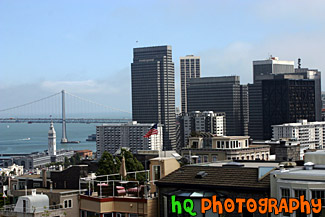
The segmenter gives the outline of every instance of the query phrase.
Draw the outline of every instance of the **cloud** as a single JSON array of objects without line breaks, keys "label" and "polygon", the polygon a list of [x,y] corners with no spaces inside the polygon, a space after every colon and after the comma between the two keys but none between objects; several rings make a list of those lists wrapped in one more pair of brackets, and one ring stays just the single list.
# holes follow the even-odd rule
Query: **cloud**
[{"label": "cloud", "polygon": [[62,90],[64,90],[78,94],[94,94],[98,93],[105,94],[103,93],[110,94],[114,94],[119,93],[120,90],[116,87],[114,87],[102,81],[88,80],[84,80],[86,81],[45,81],[41,83],[41,87],[47,91],[58,92]]},{"label": "cloud", "polygon": [[[250,42],[236,41],[222,48],[205,50],[201,51],[198,55],[201,56],[202,66],[202,77],[210,76],[214,76],[237,75],[241,76],[241,83],[251,83],[253,75],[252,68],[252,61],[257,60],[266,59],[270,55],[277,56],[281,60],[294,60],[296,64],[298,58],[302,58],[302,67],[316,69],[325,72],[325,63],[323,60],[323,47],[325,47],[325,32],[320,30],[316,33],[292,33],[282,34],[278,33],[277,37],[272,36],[264,38],[264,40],[255,42]],[[323,75],[322,84],[323,90],[325,87],[325,81]]]},{"label": "cloud", "polygon": [[[7,85],[0,83],[0,98],[1,100],[0,109],[3,109],[20,105],[30,102],[52,95],[61,91],[61,90],[65,90],[70,93],[79,97],[110,107],[126,111],[131,111],[130,80],[130,73],[128,68],[125,68],[105,78],[74,81],[75,80],[61,81],[47,80],[36,83],[29,83],[13,85]],[[56,101],[60,102],[58,98]]]}]

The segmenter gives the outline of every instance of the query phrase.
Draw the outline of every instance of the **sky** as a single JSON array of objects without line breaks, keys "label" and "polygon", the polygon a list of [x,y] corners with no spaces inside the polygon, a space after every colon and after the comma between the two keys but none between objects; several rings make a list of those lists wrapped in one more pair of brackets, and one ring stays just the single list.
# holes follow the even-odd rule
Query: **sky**
[{"label": "sky", "polygon": [[[63,89],[75,95],[115,108],[131,111],[131,64],[134,47],[165,45],[171,45],[173,49],[173,60],[175,64],[176,106],[180,105],[179,57],[191,54],[201,57],[201,77],[214,76],[239,75],[243,84],[252,83],[252,61],[265,59],[272,55],[284,60],[294,60],[296,64],[298,58],[302,58],[302,67],[315,68],[325,73],[324,49],[325,45],[325,1],[321,0],[214,0],[136,0],[113,1],[103,0],[55,0],[38,0],[18,1],[0,0],[0,110],[32,101],[58,92]],[[325,84],[323,75],[322,84],[324,90]]]}]

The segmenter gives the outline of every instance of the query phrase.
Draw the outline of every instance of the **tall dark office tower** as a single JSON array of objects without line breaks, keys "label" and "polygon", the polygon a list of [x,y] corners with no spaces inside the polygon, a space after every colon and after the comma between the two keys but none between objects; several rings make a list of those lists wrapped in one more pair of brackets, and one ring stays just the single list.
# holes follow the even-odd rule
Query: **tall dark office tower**
[{"label": "tall dark office tower", "polygon": [[203,111],[226,112],[226,123],[227,135],[232,136],[239,136],[248,134],[248,94],[247,85],[240,85],[240,80],[239,76],[226,76],[224,77],[215,77],[193,78],[190,81],[187,92],[188,96],[188,112],[197,111]]},{"label": "tall dark office tower", "polygon": [[133,53],[133,62],[131,65],[132,89],[132,110],[133,120],[142,123],[159,123],[163,125],[163,149],[166,150],[176,149],[176,127],[175,104],[175,83],[174,64],[172,61],[172,50],[171,46],[156,46],[152,47],[134,48]]},{"label": "tall dark office tower", "polygon": [[322,113],[321,115],[322,109],[322,99],[321,94],[322,96],[321,89],[321,72],[316,69],[300,68],[300,67],[295,69],[295,74],[302,75],[303,77],[303,79],[308,79],[315,80],[315,117],[316,121],[321,121],[322,119]]},{"label": "tall dark office tower", "polygon": [[[287,123],[288,120],[294,120],[294,122],[303,117],[310,121],[321,120],[321,73],[317,70],[311,70],[303,68],[294,69],[294,61],[281,61],[276,57],[271,57],[267,60],[253,61],[253,73],[254,83],[248,85],[249,89],[249,135],[255,140],[259,139],[262,140],[271,138],[270,131],[271,128],[270,124],[279,124]],[[314,108],[314,117],[309,113],[300,113],[300,107],[309,112],[310,112],[309,108],[304,108],[297,105],[303,102],[301,97],[296,97],[296,106],[290,105],[290,106],[298,109],[296,112],[298,116],[292,116],[284,117],[286,107],[285,100],[281,100],[275,101],[279,104],[275,107],[279,110],[278,115],[282,114],[282,117],[275,118],[277,117],[271,115],[273,119],[269,120],[267,113],[265,113],[265,109],[271,109],[266,107],[265,97],[271,100],[270,96],[262,95],[265,94],[268,88],[270,88],[270,93],[275,94],[279,92],[272,92],[272,86],[266,84],[269,84],[263,81],[274,80],[283,80],[284,84],[286,80],[305,80],[313,80],[314,96],[308,96],[314,99],[313,105],[309,105]],[[290,94],[298,94],[302,85],[294,85],[290,82],[286,85],[290,85],[291,91],[286,92],[288,99],[292,97]],[[281,83],[281,88],[285,88],[281,82],[281,81],[275,81],[274,85],[278,85]],[[297,92],[295,93],[293,89],[296,89]],[[308,91],[304,94],[310,94]],[[284,110],[279,111],[280,108]],[[282,96],[282,99],[286,96]],[[301,118],[293,118],[295,117],[299,117]]]},{"label": "tall dark office tower", "polygon": [[180,60],[180,71],[181,91],[181,108],[182,114],[184,114],[188,112],[187,107],[187,89],[191,78],[199,78],[201,73],[200,70],[200,57],[197,57],[192,55],[188,55],[185,57],[181,57]]},{"label": "tall dark office tower", "polygon": [[275,57],[271,57],[266,60],[253,61],[253,84],[248,84],[249,102],[249,122],[248,126],[250,138],[262,140],[264,138],[263,133],[263,118],[262,95],[262,80],[273,79],[275,74],[294,73],[294,61],[282,61]]},{"label": "tall dark office tower", "polygon": [[305,119],[309,121],[315,121],[315,80],[305,79],[298,80],[294,79],[282,79],[284,78],[276,79],[277,75],[274,80],[262,80],[262,87],[263,121],[263,138],[268,139],[272,138],[272,125],[275,125],[287,123],[294,123],[301,119]]}]

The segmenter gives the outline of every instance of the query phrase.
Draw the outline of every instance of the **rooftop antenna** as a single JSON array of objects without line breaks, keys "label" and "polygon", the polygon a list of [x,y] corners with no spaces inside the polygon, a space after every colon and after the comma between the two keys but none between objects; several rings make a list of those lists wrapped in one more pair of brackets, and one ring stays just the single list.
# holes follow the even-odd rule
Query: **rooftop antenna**
[{"label": "rooftop antenna", "polygon": [[301,67],[301,58],[298,58],[298,69],[302,68]]}]

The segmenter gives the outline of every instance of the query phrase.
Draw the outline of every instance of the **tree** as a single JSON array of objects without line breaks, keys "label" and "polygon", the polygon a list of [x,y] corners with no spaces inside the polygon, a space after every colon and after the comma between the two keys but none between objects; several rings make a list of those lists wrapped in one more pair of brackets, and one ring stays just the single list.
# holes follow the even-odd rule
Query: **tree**
[{"label": "tree", "polygon": [[75,156],[76,164],[80,164],[81,160],[80,154],[78,153],[76,153]]},{"label": "tree", "polygon": [[107,175],[111,174],[118,173],[120,168],[121,163],[119,159],[120,158],[114,157],[109,153],[106,150],[102,155],[98,163],[98,169],[96,173],[98,175]]},{"label": "tree", "polygon": [[66,158],[65,156],[64,161],[64,167],[67,168],[70,164],[70,162],[67,156]]},{"label": "tree", "polygon": [[[138,161],[133,155],[130,151],[123,149],[121,151],[121,155],[125,157],[125,161],[126,171],[128,172],[139,171],[144,170],[144,167],[141,162]],[[140,181],[145,181],[146,177],[145,178],[145,173],[137,174],[137,180]]]},{"label": "tree", "polygon": [[70,159],[70,164],[72,165],[76,165],[76,160],[74,156],[73,155]]}]

